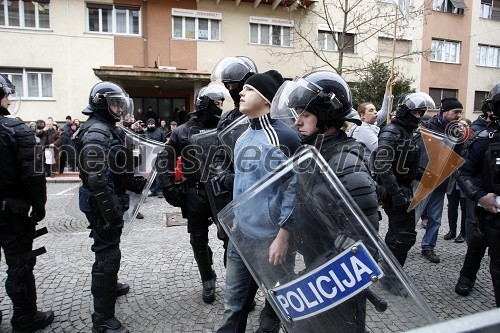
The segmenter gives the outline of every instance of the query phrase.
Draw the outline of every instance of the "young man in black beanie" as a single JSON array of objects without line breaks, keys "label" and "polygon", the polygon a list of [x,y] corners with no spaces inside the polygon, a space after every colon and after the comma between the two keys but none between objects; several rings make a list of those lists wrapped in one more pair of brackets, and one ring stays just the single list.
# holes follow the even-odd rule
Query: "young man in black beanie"
[{"label": "young man in black beanie", "polygon": [[[283,82],[282,75],[273,69],[265,73],[252,75],[246,82],[240,94],[240,112],[246,115],[250,121],[250,127],[236,142],[234,150],[235,162],[234,168],[235,172],[233,192],[233,198],[237,198],[260,179],[272,172],[269,167],[271,162],[274,168],[291,156],[301,145],[300,139],[297,133],[282,121],[270,118],[270,107],[274,96]],[[226,282],[226,290],[224,298],[224,320],[222,326],[218,329],[218,333],[244,333],[246,329],[247,318],[258,287],[248,269],[231,241],[230,240],[227,251]],[[251,212],[238,212],[237,220],[241,228],[247,228],[257,230],[265,238],[271,240],[267,259],[271,271],[279,274],[281,266],[287,262],[289,233],[285,226],[281,227],[276,235],[260,223],[265,219],[263,210],[256,209]],[[281,327],[279,319],[266,299],[266,303],[260,315],[260,326],[256,333],[272,332],[277,333]],[[262,205],[267,204],[268,196],[262,196]]]},{"label": "young man in black beanie", "polygon": [[[444,198],[449,184],[449,179],[447,179],[433,191],[424,212],[428,219],[427,227],[421,243],[422,252],[421,253],[425,258],[434,263],[440,263],[440,258],[434,251],[440,226],[444,202]],[[444,134],[453,134],[452,131],[446,131],[447,127],[452,123],[460,120],[463,110],[462,103],[456,98],[451,97],[442,99],[439,113],[430,119],[427,123],[423,123],[424,126],[433,131]],[[455,232],[450,231],[452,234],[445,235],[445,239],[450,239],[456,237]],[[461,145],[456,144],[454,148],[456,152],[460,153]]]}]

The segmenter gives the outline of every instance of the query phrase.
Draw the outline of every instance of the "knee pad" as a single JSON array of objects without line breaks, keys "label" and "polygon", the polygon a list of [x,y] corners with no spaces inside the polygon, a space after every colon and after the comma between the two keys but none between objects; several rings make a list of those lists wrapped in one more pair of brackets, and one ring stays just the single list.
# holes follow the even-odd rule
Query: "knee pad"
[{"label": "knee pad", "polygon": [[121,252],[118,246],[114,246],[114,247],[106,249],[96,254],[96,258],[98,266],[99,271],[108,274],[115,275],[118,273],[120,266]]},{"label": "knee pad", "polygon": [[398,250],[408,252],[416,242],[416,237],[417,233],[415,232],[401,232],[395,235],[395,242],[393,246]]}]

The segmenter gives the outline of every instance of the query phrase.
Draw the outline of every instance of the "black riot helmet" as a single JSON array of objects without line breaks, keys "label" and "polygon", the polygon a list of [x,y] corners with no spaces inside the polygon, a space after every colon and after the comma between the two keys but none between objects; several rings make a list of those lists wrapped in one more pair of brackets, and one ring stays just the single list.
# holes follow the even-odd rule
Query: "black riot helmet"
[{"label": "black riot helmet", "polygon": [[9,102],[8,108],[0,105],[0,114],[5,115],[15,115],[19,111],[20,103],[20,98],[17,94],[15,87],[5,74],[0,74],[0,100],[7,97]]},{"label": "black riot helmet", "polygon": [[228,83],[246,81],[247,78],[253,74],[257,73],[257,69],[255,64],[250,58],[242,56],[236,57],[226,57],[220,60],[214,68],[211,75],[211,81],[214,82]]},{"label": "black riot helmet", "polygon": [[89,104],[82,112],[83,114],[88,115],[95,113],[99,113],[108,119],[115,122],[120,120],[120,118],[133,111],[133,102],[129,97],[129,96],[121,86],[115,83],[107,81],[103,81],[96,84],[91,90],[89,97]]},{"label": "black riot helmet", "polygon": [[500,83],[498,83],[489,92],[485,102],[493,112],[494,115],[498,118],[500,118]]},{"label": "black riot helmet", "polygon": [[[225,100],[228,93],[226,88],[218,84],[210,84],[212,85],[205,86],[199,89],[196,94],[194,103],[195,105],[195,110],[190,114],[194,115],[198,114],[205,113],[213,110],[208,110],[211,105],[216,105],[215,102],[218,101],[222,102]],[[222,108],[218,108],[222,113]]]},{"label": "black riot helmet", "polygon": [[293,81],[288,81],[281,86],[273,101],[271,109],[271,116],[274,118],[291,118],[291,113],[295,119],[299,116],[297,113],[305,110],[313,114],[317,117],[317,127],[323,131],[330,127],[341,127],[344,121],[348,121],[361,124],[359,116],[353,116],[352,109],[352,100],[350,88],[344,79],[339,75],[331,71],[322,70],[320,71],[314,71],[297,78]]},{"label": "black riot helmet", "polygon": [[[400,97],[396,111],[396,117],[398,121],[410,128],[417,128],[422,116],[424,115],[426,111],[431,109],[435,109],[435,104],[431,97],[427,94],[422,92],[416,93],[410,93]],[[420,117],[416,117],[413,113],[416,112],[420,113]]]}]

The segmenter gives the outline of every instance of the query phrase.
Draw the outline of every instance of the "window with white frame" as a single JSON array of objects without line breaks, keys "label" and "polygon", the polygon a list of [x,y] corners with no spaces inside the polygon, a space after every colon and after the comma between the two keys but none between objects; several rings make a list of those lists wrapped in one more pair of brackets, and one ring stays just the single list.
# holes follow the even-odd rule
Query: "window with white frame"
[{"label": "window with white frame", "polygon": [[449,0],[433,0],[433,10],[447,13],[460,14],[464,14],[464,9],[468,8],[467,7],[463,1]]},{"label": "window with white frame", "polygon": [[480,18],[494,20],[500,21],[500,0],[481,0],[480,9]]},{"label": "window with white frame", "polygon": [[478,66],[493,67],[500,68],[500,47],[496,46],[484,45],[478,44],[477,64]]},{"label": "window with white frame", "polygon": [[87,3],[87,32],[106,33],[124,35],[140,35],[140,26],[141,24],[140,7],[129,7]]},{"label": "window with white frame", "polygon": [[250,44],[269,45],[287,47],[292,47],[292,33],[293,21],[281,19],[258,17],[250,17]]},{"label": "window with white frame", "polygon": [[[321,50],[335,51],[339,51],[337,43],[340,43],[341,36],[341,32],[334,32],[322,30],[318,30],[318,48]],[[344,37],[344,43],[343,52],[348,53],[354,53],[355,45],[355,34],[350,33],[346,33]],[[335,41],[336,38],[337,44]]]},{"label": "window with white frame", "polygon": [[21,97],[27,99],[38,99],[53,98],[52,70],[21,68],[0,68],[0,72],[6,75],[15,86]]},{"label": "window with white frame", "polygon": [[50,29],[50,18],[49,16],[50,6],[49,0],[37,1],[9,1],[5,0],[0,2],[0,27],[28,28],[29,29]]},{"label": "window with white frame", "polygon": [[460,42],[452,41],[437,39],[432,39],[431,54],[431,61],[451,63],[460,63]]},{"label": "window with white frame", "polygon": [[220,13],[183,9],[172,8],[172,37],[175,39],[189,39],[196,40],[217,41],[221,40],[220,32],[221,26],[222,14]]}]

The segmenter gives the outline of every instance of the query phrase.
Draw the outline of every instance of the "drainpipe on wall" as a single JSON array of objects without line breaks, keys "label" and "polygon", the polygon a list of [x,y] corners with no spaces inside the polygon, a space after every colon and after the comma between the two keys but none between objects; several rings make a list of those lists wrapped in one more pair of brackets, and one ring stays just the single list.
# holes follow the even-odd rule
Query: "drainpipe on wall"
[{"label": "drainpipe on wall", "polygon": [[147,27],[147,0],[143,0],[143,19],[142,23],[143,27],[142,32],[143,30],[143,46],[144,64],[144,68],[148,67],[148,52]]}]

